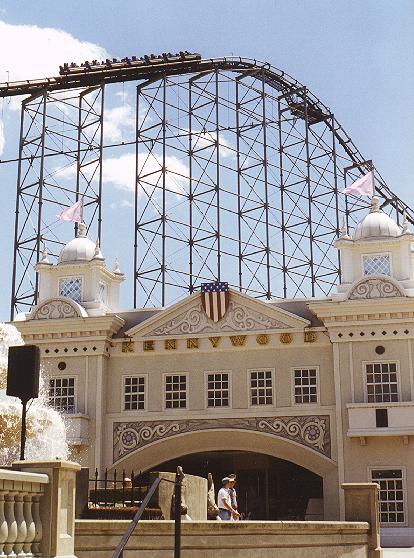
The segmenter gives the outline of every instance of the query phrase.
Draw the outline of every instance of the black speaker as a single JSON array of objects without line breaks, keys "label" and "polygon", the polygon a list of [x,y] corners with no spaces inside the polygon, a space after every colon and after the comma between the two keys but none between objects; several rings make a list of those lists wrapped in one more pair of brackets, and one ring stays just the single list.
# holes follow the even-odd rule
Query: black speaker
[{"label": "black speaker", "polygon": [[6,395],[17,397],[23,400],[27,400],[38,397],[39,387],[40,353],[39,347],[32,345],[23,345],[19,346],[9,346],[8,359],[7,388]]}]

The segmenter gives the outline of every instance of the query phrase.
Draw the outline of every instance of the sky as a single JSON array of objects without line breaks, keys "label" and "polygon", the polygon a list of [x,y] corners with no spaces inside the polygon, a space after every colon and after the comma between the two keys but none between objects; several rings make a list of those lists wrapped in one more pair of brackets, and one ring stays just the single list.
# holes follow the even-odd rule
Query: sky
[{"label": "sky", "polygon": [[[414,0],[213,0],[198,2],[183,0],[159,0],[155,2],[136,0],[70,0],[50,1],[0,0],[0,82],[57,75],[59,65],[66,61],[137,55],[185,50],[201,53],[203,57],[238,55],[269,62],[277,68],[284,70],[305,85],[329,107],[365,157],[372,160],[390,188],[409,204],[413,206],[414,141]],[[17,167],[14,163],[0,164],[1,209],[0,230],[0,319],[7,320],[9,315],[15,196]],[[0,102],[0,162],[15,157],[18,151],[19,97]],[[119,140],[131,127],[134,118],[128,104],[115,102],[105,116],[108,137]],[[131,178],[124,160],[118,158],[104,177],[107,183],[120,190],[130,188]],[[122,211],[131,211],[126,198],[113,203],[112,223],[122,216]],[[127,268],[126,253],[120,253],[121,265]],[[116,254],[112,251],[104,254],[110,261]]]}]

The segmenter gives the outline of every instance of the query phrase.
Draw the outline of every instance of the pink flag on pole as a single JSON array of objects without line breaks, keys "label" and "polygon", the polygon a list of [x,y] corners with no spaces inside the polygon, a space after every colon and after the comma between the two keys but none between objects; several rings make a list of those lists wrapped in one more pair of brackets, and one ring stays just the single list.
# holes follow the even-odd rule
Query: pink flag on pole
[{"label": "pink flag on pole", "polygon": [[343,193],[347,195],[350,194],[355,194],[361,196],[367,196],[372,197],[374,194],[374,173],[375,172],[371,171],[366,174],[358,179],[349,186],[344,189]]},{"label": "pink flag on pole", "polygon": [[65,209],[59,214],[57,216],[59,220],[81,223],[82,221],[82,200],[80,200],[73,205]]}]

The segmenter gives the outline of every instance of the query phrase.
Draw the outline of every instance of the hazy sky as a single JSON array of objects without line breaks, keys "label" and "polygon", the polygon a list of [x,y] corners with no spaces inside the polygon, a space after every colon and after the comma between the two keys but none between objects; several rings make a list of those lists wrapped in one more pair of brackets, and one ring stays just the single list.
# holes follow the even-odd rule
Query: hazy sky
[{"label": "hazy sky", "polygon": [[[304,84],[330,108],[366,158],[371,158],[391,189],[409,204],[413,204],[414,144],[414,0],[229,0],[211,1],[159,0],[155,2],[124,0],[58,0],[0,0],[0,81],[57,75],[59,64],[66,61],[99,58],[109,55],[119,57],[155,52],[187,50],[201,53],[204,57],[238,55],[264,60],[287,72]],[[9,314],[16,171],[15,164],[0,164],[1,218],[0,318],[7,319]],[[0,102],[0,160],[17,155],[18,142],[19,100]],[[114,135],[121,132],[116,117],[129,118],[125,112],[113,114]],[[111,218],[114,223],[129,207],[115,209]],[[115,254],[104,254],[112,259]]]}]

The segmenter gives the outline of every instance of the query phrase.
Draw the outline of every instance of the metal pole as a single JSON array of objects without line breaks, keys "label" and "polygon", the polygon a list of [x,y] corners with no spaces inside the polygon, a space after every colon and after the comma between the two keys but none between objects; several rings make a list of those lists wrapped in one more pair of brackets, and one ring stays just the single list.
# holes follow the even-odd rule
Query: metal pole
[{"label": "metal pole", "polygon": [[26,431],[26,426],[27,404],[27,400],[21,400],[22,402],[22,416],[21,431],[20,452],[20,460],[25,460],[25,453]]},{"label": "metal pole", "polygon": [[182,484],[184,477],[182,467],[178,466],[176,475],[174,491],[175,501],[174,517],[175,519],[175,528],[174,551],[174,558],[181,558],[181,510],[182,488]]}]

